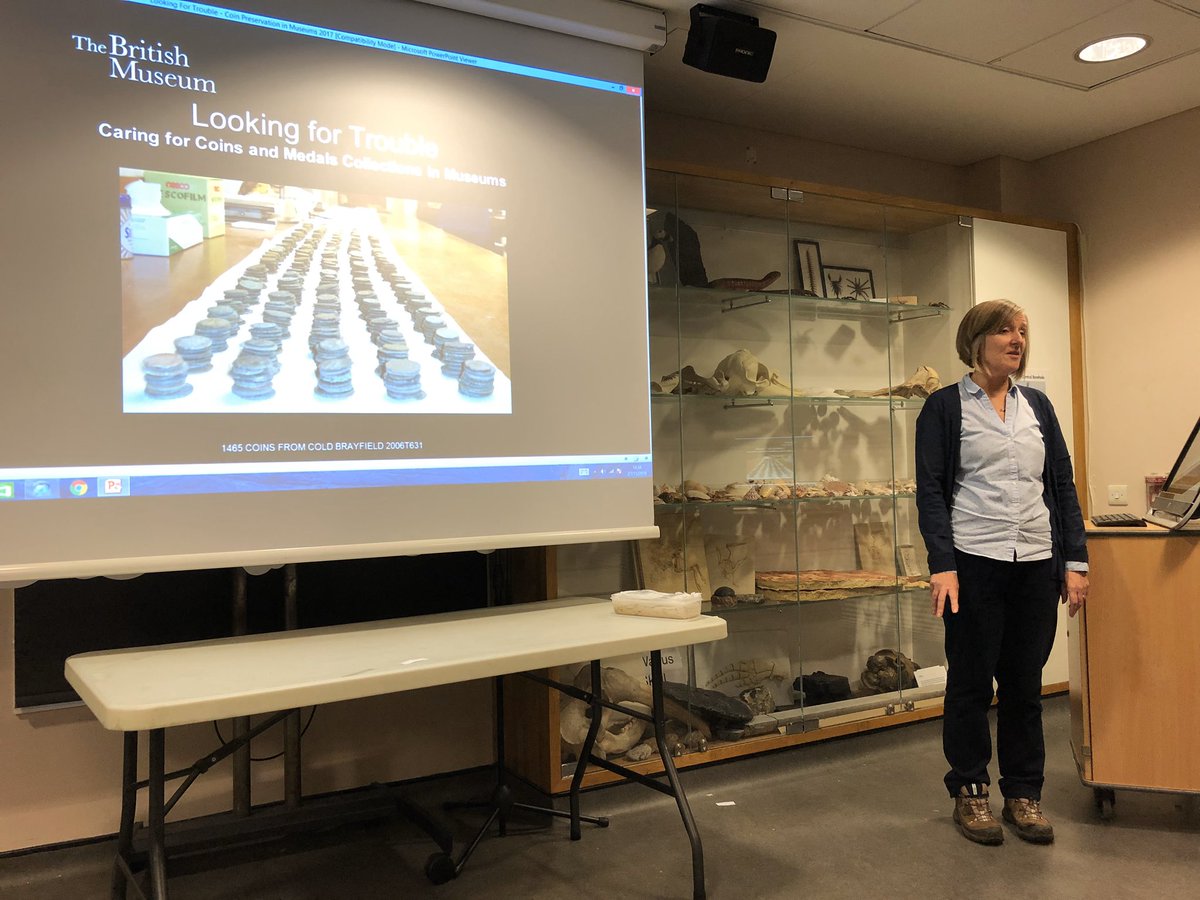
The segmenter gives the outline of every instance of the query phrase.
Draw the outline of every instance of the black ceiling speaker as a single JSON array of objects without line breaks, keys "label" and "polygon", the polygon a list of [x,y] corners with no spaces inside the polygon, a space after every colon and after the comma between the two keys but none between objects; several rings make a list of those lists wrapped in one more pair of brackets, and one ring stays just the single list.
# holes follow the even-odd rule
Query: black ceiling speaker
[{"label": "black ceiling speaker", "polygon": [[684,63],[707,72],[759,83],[765,82],[776,39],[776,32],[758,26],[758,18],[702,4],[691,7],[691,25],[683,57]]}]

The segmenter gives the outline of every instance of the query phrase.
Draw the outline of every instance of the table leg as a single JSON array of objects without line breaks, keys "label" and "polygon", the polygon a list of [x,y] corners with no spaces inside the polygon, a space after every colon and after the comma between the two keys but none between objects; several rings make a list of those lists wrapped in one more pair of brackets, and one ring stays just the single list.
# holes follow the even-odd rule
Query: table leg
[{"label": "table leg", "polygon": [[165,776],[165,733],[163,729],[154,729],[149,732],[148,813],[148,824],[150,841],[149,854],[149,867],[151,895],[156,900],[167,900],[165,836],[165,807],[164,798]]},{"label": "table leg", "polygon": [[688,802],[680,784],[671,754],[665,743],[665,723],[663,681],[661,658],[661,651],[656,650],[651,653],[653,719],[656,741],[667,777],[682,818],[692,848],[693,892],[694,900],[703,900],[706,896],[702,844]]},{"label": "table leg", "polygon": [[111,900],[124,900],[127,895],[127,878],[132,875],[132,838],[136,813],[138,732],[124,732],[120,823],[118,835],[117,850],[111,878]]},{"label": "table leg", "polygon": [[569,791],[570,817],[570,840],[577,841],[581,839],[581,820],[579,808],[579,798],[581,786],[602,719],[603,708],[599,702],[601,695],[601,660],[593,660],[590,665],[591,689],[591,720],[588,733],[578,755],[578,760]]}]

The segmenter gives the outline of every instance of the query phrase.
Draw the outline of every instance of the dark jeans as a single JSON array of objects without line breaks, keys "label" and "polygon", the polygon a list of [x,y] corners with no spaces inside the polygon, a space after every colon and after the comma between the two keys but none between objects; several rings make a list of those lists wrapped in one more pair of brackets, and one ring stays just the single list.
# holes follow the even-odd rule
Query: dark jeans
[{"label": "dark jeans", "polygon": [[944,615],[948,676],[944,708],[943,749],[950,768],[944,779],[951,796],[956,796],[963,785],[989,785],[988,767],[992,751],[988,712],[993,696],[993,677],[997,686],[997,751],[1000,773],[999,787],[1003,797],[1039,799],[1044,779],[1045,752],[1042,725],[1041,672],[1053,645],[1056,628],[1059,588],[1052,560],[1022,562],[993,560],[956,551],[959,592],[959,613],[951,613],[948,603]]}]

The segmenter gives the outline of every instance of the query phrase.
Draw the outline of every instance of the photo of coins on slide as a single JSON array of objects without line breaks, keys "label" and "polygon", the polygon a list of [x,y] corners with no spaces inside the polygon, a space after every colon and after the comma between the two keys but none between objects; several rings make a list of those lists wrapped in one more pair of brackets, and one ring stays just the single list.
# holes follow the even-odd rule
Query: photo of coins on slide
[{"label": "photo of coins on slide", "polygon": [[340,413],[511,414],[511,398],[505,210],[125,168],[119,169],[120,253],[122,287],[123,411],[129,413]]}]

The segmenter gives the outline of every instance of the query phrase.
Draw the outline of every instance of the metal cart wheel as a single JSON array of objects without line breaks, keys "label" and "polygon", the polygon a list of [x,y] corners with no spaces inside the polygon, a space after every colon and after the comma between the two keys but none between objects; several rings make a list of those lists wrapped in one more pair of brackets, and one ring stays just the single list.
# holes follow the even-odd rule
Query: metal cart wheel
[{"label": "metal cart wheel", "polygon": [[436,885],[445,883],[455,878],[457,873],[454,861],[449,855],[441,852],[436,852],[429,857],[425,866],[425,873],[430,882]]},{"label": "metal cart wheel", "polygon": [[1101,819],[1105,821],[1111,820],[1115,814],[1115,790],[1108,788],[1100,788],[1098,787],[1094,789],[1094,802]]}]

